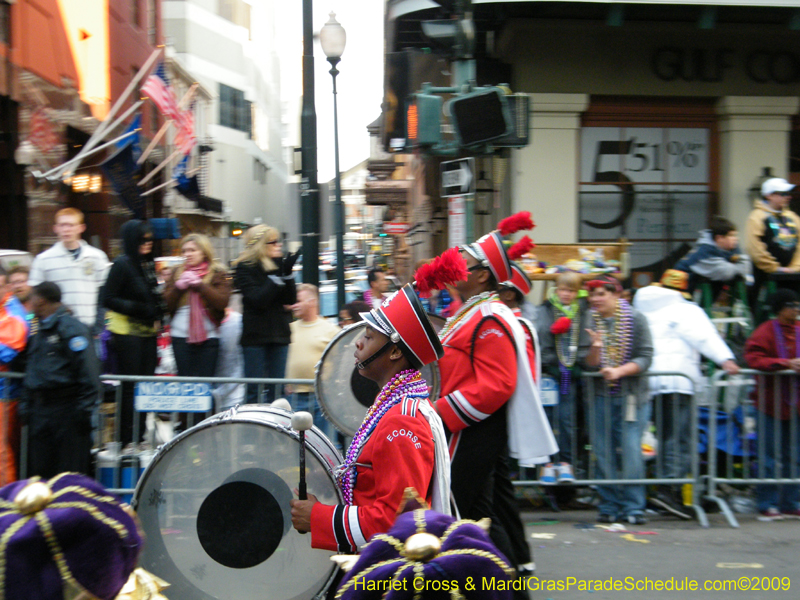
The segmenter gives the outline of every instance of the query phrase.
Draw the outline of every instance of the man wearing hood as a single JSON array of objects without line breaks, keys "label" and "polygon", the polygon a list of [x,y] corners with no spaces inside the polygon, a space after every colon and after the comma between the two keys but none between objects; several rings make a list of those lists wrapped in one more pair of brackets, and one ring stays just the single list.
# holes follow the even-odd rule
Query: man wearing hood
[{"label": "man wearing hood", "polygon": [[[112,333],[111,344],[114,352],[118,375],[153,375],[157,362],[157,336],[165,310],[164,302],[159,291],[152,253],[153,243],[153,234],[147,222],[133,219],[125,223],[120,230],[124,251],[113,263],[102,293],[102,306],[106,308],[107,329]],[[123,383],[121,436],[123,444],[140,441],[133,439],[133,383]],[[144,432],[141,425],[138,432],[140,439]],[[140,418],[140,425],[145,421]]]},{"label": "man wearing hood", "polygon": [[800,269],[800,217],[788,207],[795,186],[782,178],[770,178],[762,183],[761,190],[762,198],[755,201],[753,210],[749,215],[746,226],[745,246],[753,262],[754,285],[750,293],[751,306],[754,310],[761,286],[769,279],[769,275],[775,273],[799,273]]},{"label": "man wearing hood", "polygon": [[[738,373],[739,369],[734,360],[734,356],[705,312],[696,304],[687,299],[688,275],[684,272],[670,269],[665,272],[660,282],[640,289],[634,297],[633,306],[646,317],[651,332],[654,351],[650,368],[652,372],[672,372],[685,373],[688,377],[662,375],[648,377],[650,391],[654,398],[657,431],[663,450],[663,472],[656,476],[673,479],[686,477],[691,469],[690,456],[692,396],[698,394],[704,387],[704,379],[700,369],[701,355],[706,357],[730,374]],[[651,503],[680,518],[689,519],[693,516],[684,507],[677,487],[663,484],[650,499]]]},{"label": "man wearing hood", "polygon": [[708,228],[700,232],[695,248],[675,265],[675,269],[689,273],[689,293],[693,292],[699,283],[710,280],[714,288],[713,298],[716,297],[722,284],[730,283],[740,278],[745,280],[752,279],[750,258],[740,250],[737,228],[732,222],[722,216],[713,216]]}]

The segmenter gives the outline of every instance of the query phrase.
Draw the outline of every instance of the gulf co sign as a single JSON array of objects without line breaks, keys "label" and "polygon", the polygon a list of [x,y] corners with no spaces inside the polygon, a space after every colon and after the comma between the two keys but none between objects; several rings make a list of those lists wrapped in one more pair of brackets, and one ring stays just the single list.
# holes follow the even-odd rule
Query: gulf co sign
[{"label": "gulf co sign", "polygon": [[135,409],[140,412],[205,412],[212,409],[213,401],[210,385],[206,383],[195,383],[157,382],[137,382],[135,388]]}]

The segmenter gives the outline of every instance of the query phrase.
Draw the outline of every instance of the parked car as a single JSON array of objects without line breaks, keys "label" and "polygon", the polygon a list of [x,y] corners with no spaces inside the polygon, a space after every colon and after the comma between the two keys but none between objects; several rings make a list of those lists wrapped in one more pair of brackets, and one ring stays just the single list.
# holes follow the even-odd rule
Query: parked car
[{"label": "parked car", "polygon": [[33,257],[29,252],[17,250],[4,249],[0,249],[0,266],[7,271],[17,266],[25,266],[30,267]]}]

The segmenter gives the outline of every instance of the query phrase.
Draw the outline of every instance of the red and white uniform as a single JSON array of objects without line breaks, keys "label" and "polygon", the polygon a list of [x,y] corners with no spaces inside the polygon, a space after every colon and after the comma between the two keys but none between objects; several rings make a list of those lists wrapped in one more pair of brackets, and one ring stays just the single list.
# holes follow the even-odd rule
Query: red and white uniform
[{"label": "red and white uniform", "polygon": [[436,403],[436,409],[449,430],[454,433],[485,420],[507,402],[514,392],[517,380],[517,370],[516,351],[513,333],[503,319],[494,314],[492,304],[508,309],[498,300],[478,305],[442,339],[446,354],[439,362],[441,381],[441,397]]},{"label": "red and white uniform", "polygon": [[315,503],[311,515],[311,546],[315,548],[351,553],[358,552],[374,534],[387,532],[394,522],[405,488],[413,487],[431,501],[434,469],[434,444],[432,430],[419,405],[427,400],[419,398],[406,398],[388,410],[380,420],[364,445],[358,458],[356,487],[353,491],[353,506]]},{"label": "red and white uniform", "polygon": [[[459,442],[458,432],[482,422],[508,402],[509,406],[508,419],[509,445],[511,456],[518,459],[524,467],[542,462],[543,458],[557,452],[557,446],[542,406],[538,388],[534,380],[534,373],[538,373],[533,332],[522,324],[505,304],[496,299],[466,309],[470,312],[441,338],[446,353],[439,363],[442,385],[441,396],[435,408],[452,434],[450,441],[450,454],[453,459]],[[526,345],[526,328],[531,338],[531,350]]]},{"label": "red and white uniform", "polygon": [[535,343],[533,337],[533,332],[534,330],[532,324],[522,316],[522,312],[519,308],[511,309],[514,315],[519,321],[522,327],[525,337],[527,356],[533,378],[535,382],[538,381],[536,359]]}]

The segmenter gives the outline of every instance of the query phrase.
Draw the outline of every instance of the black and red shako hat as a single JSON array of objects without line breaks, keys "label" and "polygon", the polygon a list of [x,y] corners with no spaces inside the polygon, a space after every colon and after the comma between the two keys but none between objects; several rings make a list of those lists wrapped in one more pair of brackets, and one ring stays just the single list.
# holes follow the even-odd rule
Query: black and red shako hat
[{"label": "black and red shako hat", "polygon": [[525,297],[532,289],[532,282],[519,265],[512,262],[511,267],[512,274],[509,280],[506,281],[500,284],[507,287],[511,287],[517,290]]},{"label": "black and red shako hat", "polygon": [[441,358],[444,354],[444,349],[434,328],[428,318],[411,284],[407,284],[383,302],[379,308],[360,314],[367,324],[388,337],[398,346],[414,367],[418,369]]},{"label": "black and red shako hat", "polygon": [[497,282],[500,283],[504,282],[511,278],[511,264],[503,244],[503,239],[501,235],[498,231],[494,231],[482,237],[474,243],[463,246],[463,249],[480,262],[482,266],[487,267],[491,270]]}]

